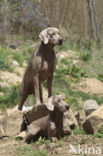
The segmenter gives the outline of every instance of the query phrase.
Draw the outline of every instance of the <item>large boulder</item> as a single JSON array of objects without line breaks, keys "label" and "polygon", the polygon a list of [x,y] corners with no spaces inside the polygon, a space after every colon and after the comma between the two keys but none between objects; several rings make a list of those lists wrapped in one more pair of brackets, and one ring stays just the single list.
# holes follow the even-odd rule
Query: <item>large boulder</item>
[{"label": "large boulder", "polygon": [[95,110],[97,110],[99,106],[95,100],[86,100],[86,101],[83,106],[83,110],[85,111],[86,115],[92,114],[91,113]]},{"label": "large boulder", "polygon": [[7,136],[14,136],[18,134],[19,134],[21,126],[22,120],[22,115],[23,115],[21,111],[18,111],[17,106],[12,109],[6,110],[3,116],[0,117],[0,137]]},{"label": "large boulder", "polygon": [[103,127],[103,105],[101,106],[96,110],[93,112],[88,116],[87,117],[83,124],[82,125],[84,129],[87,134],[93,134],[99,130],[102,125]]}]

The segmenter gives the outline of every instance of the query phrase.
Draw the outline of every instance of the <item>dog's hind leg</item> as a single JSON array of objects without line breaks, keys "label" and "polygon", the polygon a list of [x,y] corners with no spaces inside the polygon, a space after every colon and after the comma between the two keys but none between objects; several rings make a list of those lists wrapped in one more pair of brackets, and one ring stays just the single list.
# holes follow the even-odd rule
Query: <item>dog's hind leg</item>
[{"label": "dog's hind leg", "polygon": [[28,95],[27,92],[26,94],[20,95],[19,96],[18,109],[18,110],[22,110],[23,105],[26,100],[26,99]]},{"label": "dog's hind leg", "polygon": [[31,140],[35,139],[36,135],[40,132],[40,128],[37,124],[33,123],[32,123],[28,126],[27,131],[27,133],[24,141],[28,143],[30,143]]}]

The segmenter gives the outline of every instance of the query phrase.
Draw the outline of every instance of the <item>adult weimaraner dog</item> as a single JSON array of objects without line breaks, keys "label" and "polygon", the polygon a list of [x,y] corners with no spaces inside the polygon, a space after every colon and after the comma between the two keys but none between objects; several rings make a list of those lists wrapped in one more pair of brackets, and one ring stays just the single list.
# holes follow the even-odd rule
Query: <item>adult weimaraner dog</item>
[{"label": "adult weimaraner dog", "polygon": [[34,94],[36,98],[36,104],[38,105],[42,103],[43,102],[42,89],[41,85],[46,79],[48,83],[48,97],[52,96],[52,85],[53,75],[55,68],[56,62],[56,58],[54,50],[54,46],[57,45],[62,45],[63,40],[58,29],[53,27],[49,27],[49,28],[43,30],[39,35],[40,39],[41,39],[41,43],[37,51],[32,54],[28,63],[28,65],[23,78],[22,82],[20,86],[19,93],[19,98],[18,109],[21,110],[22,110],[23,105],[26,99],[29,94]]},{"label": "adult weimaraner dog", "polygon": [[63,120],[64,120],[64,112],[68,110],[69,110],[69,105],[65,102],[65,98],[61,95],[58,95],[50,97],[46,103],[46,106],[49,111],[49,115],[46,116],[38,119],[38,120],[33,121],[28,127],[27,129],[27,133],[25,139],[25,141],[29,143],[32,139],[34,140],[39,137],[41,136],[44,137],[51,139],[53,141],[55,141],[61,137],[62,137],[67,134],[69,134],[71,133],[69,125],[69,123],[67,127],[66,128],[64,124],[65,124]]}]

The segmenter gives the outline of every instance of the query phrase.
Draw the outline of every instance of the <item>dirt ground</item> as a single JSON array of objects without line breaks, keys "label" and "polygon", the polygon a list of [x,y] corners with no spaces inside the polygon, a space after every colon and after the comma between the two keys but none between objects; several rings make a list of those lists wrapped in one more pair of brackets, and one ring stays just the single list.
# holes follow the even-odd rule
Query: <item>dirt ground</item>
[{"label": "dirt ground", "polygon": [[[71,155],[76,156],[77,154],[81,156],[83,155],[83,156],[89,153],[89,156],[94,155],[94,156],[98,155],[103,156],[103,142],[96,138],[95,139],[89,136],[77,135],[75,136],[68,136],[65,140],[61,140],[55,143],[52,142],[52,143],[38,145],[35,143],[31,143],[33,144],[28,145],[22,141],[16,141],[15,138],[6,138],[6,137],[0,140],[0,156],[20,156],[23,154],[19,153],[19,151],[20,148],[32,147],[32,151],[35,152],[35,150],[44,150],[48,152],[50,156],[73,156]],[[70,152],[71,148],[71,146],[75,147],[75,149],[79,152],[77,153]],[[81,149],[83,149],[84,154],[77,150],[79,150],[79,147]],[[97,153],[100,152],[96,150],[98,150],[98,146],[101,150],[101,154]],[[89,147],[94,149],[94,152],[91,148],[91,151],[89,151]]]}]

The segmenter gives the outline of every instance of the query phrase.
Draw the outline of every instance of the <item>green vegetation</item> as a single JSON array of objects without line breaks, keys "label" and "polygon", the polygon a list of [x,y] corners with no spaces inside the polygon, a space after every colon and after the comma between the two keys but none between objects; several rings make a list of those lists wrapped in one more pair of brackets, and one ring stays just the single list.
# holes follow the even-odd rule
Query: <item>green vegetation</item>
[{"label": "green vegetation", "polygon": [[72,135],[84,135],[85,133],[85,132],[82,128],[81,130],[77,128],[76,128],[72,131]]},{"label": "green vegetation", "polygon": [[103,126],[101,126],[99,130],[97,130],[99,131],[95,133],[93,137],[100,138],[103,142]]},{"label": "green vegetation", "polygon": [[8,88],[4,88],[0,87],[0,91],[1,91],[5,94],[2,96],[0,96],[0,110],[4,110],[8,108],[8,107],[12,107],[16,105],[18,101],[18,84],[14,84],[14,86],[12,86],[9,90]]},{"label": "green vegetation", "polygon": [[11,57],[12,59],[12,54],[11,56],[12,52],[11,54],[11,49],[7,47],[3,47],[5,46],[1,47],[0,48],[0,70],[8,70],[9,72],[13,72],[13,68],[14,70],[13,66],[12,66],[10,61],[9,61]]},{"label": "green vegetation", "polygon": [[34,150],[32,146],[27,146],[25,147],[21,147],[17,149],[18,153],[18,156],[49,156],[48,152],[43,150]]}]

